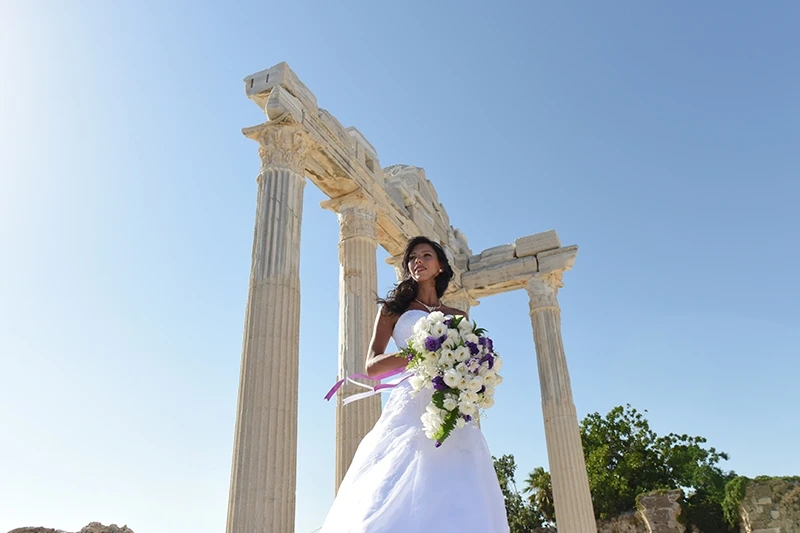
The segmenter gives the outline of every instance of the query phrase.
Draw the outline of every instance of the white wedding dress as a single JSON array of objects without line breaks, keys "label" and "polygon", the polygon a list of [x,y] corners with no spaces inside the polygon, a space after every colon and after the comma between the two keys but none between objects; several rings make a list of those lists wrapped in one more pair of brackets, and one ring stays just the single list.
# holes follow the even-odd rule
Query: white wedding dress
[{"label": "white wedding dress", "polygon": [[[320,533],[509,533],[504,501],[486,442],[479,428],[472,424],[454,430],[438,449],[425,435],[420,418],[431,399],[432,391],[424,389],[414,398],[411,394],[412,390],[407,380],[393,390],[376,425],[363,439],[346,474]],[[399,349],[404,348],[416,321],[427,313],[420,310],[408,310],[397,320],[392,337]]]}]

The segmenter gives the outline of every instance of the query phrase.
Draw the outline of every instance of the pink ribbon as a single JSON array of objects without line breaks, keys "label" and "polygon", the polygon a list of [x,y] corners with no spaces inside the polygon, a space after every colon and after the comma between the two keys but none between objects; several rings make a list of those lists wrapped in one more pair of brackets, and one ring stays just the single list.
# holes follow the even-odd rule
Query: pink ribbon
[{"label": "pink ribbon", "polygon": [[407,369],[403,368],[398,368],[388,372],[372,377],[362,374],[353,374],[336,382],[324,398],[329,401],[342,385],[347,381],[364,388],[370,391],[349,397],[342,403],[345,404],[380,393],[381,390],[393,388],[409,378],[413,373],[407,372],[395,382],[391,383],[380,383],[372,387],[368,385],[355,381],[356,378],[379,382],[384,379],[403,373]]}]

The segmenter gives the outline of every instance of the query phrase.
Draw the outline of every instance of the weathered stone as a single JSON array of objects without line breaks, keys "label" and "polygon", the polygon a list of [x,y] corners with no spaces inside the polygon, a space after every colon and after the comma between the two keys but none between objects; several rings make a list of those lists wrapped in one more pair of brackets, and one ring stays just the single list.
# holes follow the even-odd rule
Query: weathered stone
[{"label": "weathered stone", "polygon": [[93,522],[81,529],[79,533],[133,533],[133,531],[126,526],[119,527],[115,524],[111,524],[110,526],[105,526],[98,522]]},{"label": "weathered stone", "polygon": [[535,345],[549,464],[551,473],[554,506],[560,533],[588,533],[596,531],[596,526],[580,434],[560,328],[560,310],[556,296],[558,289],[562,286],[560,274],[551,273],[545,276],[536,275],[530,278],[526,286],[530,301],[530,315]]},{"label": "weathered stone", "polygon": [[[106,526],[99,522],[92,522],[81,529],[79,533],[135,533],[125,525],[121,526],[114,524]],[[24,527],[11,530],[7,533],[68,533],[64,530],[41,527]]]},{"label": "weathered stone", "polygon": [[597,520],[597,533],[648,533],[646,524],[639,513],[631,513],[605,520]]},{"label": "weathered stone", "polygon": [[470,257],[469,266],[469,270],[475,270],[481,268],[490,266],[508,261],[514,259],[514,244],[507,244],[490,248],[483,251],[478,255]]},{"label": "weathered stone", "polygon": [[[371,323],[378,311],[374,296],[377,292],[377,270],[376,261],[377,239],[377,219],[375,207],[360,190],[343,197],[322,202],[322,206],[336,212],[340,227],[339,258],[340,263],[339,276],[339,351],[338,380],[364,371],[366,356],[372,331]],[[337,490],[352,461],[358,445],[380,417],[381,409],[381,400],[379,396],[364,399],[349,405],[342,403],[350,396],[364,390],[347,382],[337,393],[336,422],[336,449],[335,490]]]},{"label": "weathered stone", "polygon": [[800,477],[784,478],[761,479],[749,482],[746,488],[741,507],[742,533],[800,533]]},{"label": "weathered stone", "polygon": [[475,299],[522,288],[531,276],[538,272],[538,265],[536,257],[524,257],[526,258],[513,259],[504,263],[482,267],[476,270],[471,269],[462,275],[462,285]]},{"label": "weathered stone", "polygon": [[516,257],[523,257],[535,255],[541,252],[556,249],[561,247],[560,239],[554,229],[549,231],[535,234],[519,238],[515,241],[515,251]]},{"label": "weathered stone", "polygon": [[640,509],[639,511],[648,528],[648,531],[654,533],[685,533],[685,527],[678,520],[681,510],[680,501],[683,497],[683,493],[680,489],[664,492],[656,492],[644,495],[639,497],[638,502]]},{"label": "weathered stone", "polygon": [[578,247],[574,245],[537,254],[538,267],[540,273],[557,272],[563,272],[571,269],[577,255]]},{"label": "weathered stone", "polygon": [[248,76],[244,79],[246,95],[263,109],[271,91],[276,87],[281,86],[301,102],[306,109],[313,110],[316,115],[317,107],[316,98],[310,90],[301,82],[297,76],[286,63],[282,62],[270,68]]}]

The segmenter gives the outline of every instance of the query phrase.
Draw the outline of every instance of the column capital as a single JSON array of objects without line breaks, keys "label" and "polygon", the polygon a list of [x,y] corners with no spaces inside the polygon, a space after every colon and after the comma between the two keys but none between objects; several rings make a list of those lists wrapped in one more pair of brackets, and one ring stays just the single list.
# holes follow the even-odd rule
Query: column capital
[{"label": "column capital", "polygon": [[355,237],[366,238],[377,243],[377,209],[373,201],[359,188],[352,192],[339,197],[320,202],[321,207],[336,212],[340,225],[340,242]]},{"label": "column capital", "polygon": [[405,271],[403,267],[403,254],[397,254],[399,255],[392,256],[385,259],[385,262],[395,268],[396,273],[398,281],[402,281],[405,275]]},{"label": "column capital", "polygon": [[312,140],[304,130],[295,125],[276,125],[268,122],[260,125],[243,129],[243,135],[259,143],[259,153],[262,163],[262,170],[272,167],[279,167],[289,169],[303,176],[305,159],[313,144]]},{"label": "column capital", "polygon": [[530,298],[530,311],[531,315],[536,312],[548,309],[555,310],[560,310],[557,298],[558,290],[563,286],[562,275],[563,271],[555,271],[544,274],[539,274],[531,277],[526,284],[526,289]]}]

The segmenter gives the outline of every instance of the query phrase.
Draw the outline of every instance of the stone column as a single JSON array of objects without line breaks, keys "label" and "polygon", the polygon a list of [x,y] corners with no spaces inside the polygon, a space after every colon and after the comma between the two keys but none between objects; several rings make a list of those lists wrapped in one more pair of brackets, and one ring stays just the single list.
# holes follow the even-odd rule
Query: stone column
[{"label": "stone column", "polygon": [[462,288],[450,293],[445,293],[442,299],[443,303],[447,306],[460,310],[469,315],[471,306],[478,303],[468,295],[467,291]]},{"label": "stone column", "polygon": [[310,147],[309,139],[298,127],[264,124],[244,130],[245,135],[257,141],[262,162],[259,176],[251,270],[245,320],[243,346],[227,525],[227,533],[290,533],[294,532],[298,402],[299,325],[300,311],[299,256],[304,184],[304,158]]},{"label": "stone column", "polygon": [[[322,207],[336,211],[340,226],[339,259],[339,348],[338,369],[339,379],[354,373],[363,373],[365,369],[365,360],[372,334],[374,322],[378,307],[376,302],[377,290],[377,212],[374,204],[357,191],[342,197],[323,202]],[[342,402],[349,396],[366,390],[346,382],[337,392],[335,489],[337,490],[351,463],[356,450],[362,439],[374,426],[381,414],[381,397],[375,396],[360,400],[345,406]]]},{"label": "stone column", "polygon": [[597,532],[576,411],[573,401],[569,376],[561,333],[560,309],[557,299],[557,291],[562,285],[562,271],[553,271],[543,275],[537,275],[530,279],[526,286],[530,299],[530,313],[536,350],[547,446],[557,523],[558,533],[592,533]]}]

